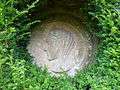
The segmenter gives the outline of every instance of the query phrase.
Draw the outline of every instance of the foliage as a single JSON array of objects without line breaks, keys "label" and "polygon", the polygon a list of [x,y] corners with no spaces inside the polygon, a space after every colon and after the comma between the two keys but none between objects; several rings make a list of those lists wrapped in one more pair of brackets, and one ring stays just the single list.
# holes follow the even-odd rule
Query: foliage
[{"label": "foliage", "polygon": [[[32,59],[27,52],[26,47],[27,43],[25,43],[29,40],[30,34],[30,26],[34,24],[35,23],[39,22],[39,20],[35,20],[28,18],[28,15],[32,9],[33,11],[37,5],[42,2],[42,4],[44,0],[39,1],[39,0],[33,1],[35,0],[26,0],[27,4],[30,2],[31,5],[28,5],[24,4],[25,0],[0,0],[0,90],[79,90],[83,89],[84,90],[89,90],[90,88],[93,90],[119,90],[120,88],[120,37],[119,39],[120,33],[120,18],[119,5],[117,4],[120,0],[93,0],[89,1],[89,8],[88,10],[90,15],[87,17],[91,17],[90,21],[94,25],[90,25],[91,29],[91,30],[96,29],[96,34],[100,39],[99,51],[98,51],[96,59],[96,63],[95,63],[84,70],[79,72],[74,78],[72,78],[66,75],[59,77],[54,77],[50,76],[47,70],[42,70],[36,66],[30,63]],[[19,6],[22,5],[22,8]]]}]

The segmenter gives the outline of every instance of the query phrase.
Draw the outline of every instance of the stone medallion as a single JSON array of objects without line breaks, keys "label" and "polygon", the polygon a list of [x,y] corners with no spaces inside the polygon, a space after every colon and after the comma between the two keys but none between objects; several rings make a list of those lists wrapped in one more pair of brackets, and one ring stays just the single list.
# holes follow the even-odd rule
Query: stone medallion
[{"label": "stone medallion", "polygon": [[58,75],[62,73],[66,73],[71,76],[74,76],[76,72],[86,66],[86,64],[88,64],[91,53],[91,48],[92,50],[91,44],[88,33],[84,30],[84,27],[72,24],[68,22],[53,20],[52,20],[48,22],[43,22],[43,23],[32,30],[31,35],[30,41],[28,46],[27,47],[28,51],[34,59],[33,61],[40,67],[46,67],[50,73],[51,73],[54,75]]}]

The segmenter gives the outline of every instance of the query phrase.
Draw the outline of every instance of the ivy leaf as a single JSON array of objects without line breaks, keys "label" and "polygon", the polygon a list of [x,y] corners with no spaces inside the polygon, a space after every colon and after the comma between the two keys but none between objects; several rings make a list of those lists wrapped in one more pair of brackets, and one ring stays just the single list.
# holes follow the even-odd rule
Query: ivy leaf
[{"label": "ivy leaf", "polygon": [[114,27],[111,28],[111,32],[112,34],[117,33],[118,28],[114,26]]}]

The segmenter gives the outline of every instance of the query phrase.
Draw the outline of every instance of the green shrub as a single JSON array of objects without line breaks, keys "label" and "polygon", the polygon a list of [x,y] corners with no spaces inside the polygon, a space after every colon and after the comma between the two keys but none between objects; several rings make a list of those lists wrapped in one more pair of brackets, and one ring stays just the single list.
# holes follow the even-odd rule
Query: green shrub
[{"label": "green shrub", "polygon": [[[46,2],[46,0],[35,0],[37,1],[31,0],[0,0],[0,90],[81,90],[81,89],[85,90],[89,90],[90,88],[93,90],[119,90],[120,88],[120,37],[119,39],[120,33],[120,18],[119,5],[116,3],[120,1],[118,0],[93,0],[89,1],[88,6],[86,6],[87,11],[89,11],[89,13],[88,17],[92,19],[88,20],[93,24],[90,24],[91,30],[94,30],[91,28],[97,29],[95,34],[99,37],[100,41],[99,49],[96,58],[96,62],[91,65],[86,69],[81,71],[73,78],[70,77],[66,75],[58,78],[54,77],[51,77],[47,71],[48,70],[42,70],[36,66],[31,63],[32,58],[30,56],[27,52],[26,47],[27,43],[25,43],[29,40],[30,34],[30,26],[40,21],[38,20],[28,18],[28,14],[30,14],[33,10],[38,9],[34,7],[37,6],[41,5],[40,3]],[[26,5],[30,3],[32,5]],[[89,9],[87,8],[89,5]]]}]

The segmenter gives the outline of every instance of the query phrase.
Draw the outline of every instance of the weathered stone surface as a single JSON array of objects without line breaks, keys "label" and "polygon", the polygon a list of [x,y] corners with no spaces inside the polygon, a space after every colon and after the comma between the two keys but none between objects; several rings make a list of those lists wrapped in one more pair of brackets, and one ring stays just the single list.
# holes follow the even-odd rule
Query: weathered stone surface
[{"label": "weathered stone surface", "polygon": [[66,20],[47,20],[43,22],[42,25],[39,25],[32,31],[30,43],[27,48],[29,52],[34,58],[34,62],[40,67],[47,67],[49,72],[50,72],[53,74],[58,75],[63,72],[65,72],[69,75],[73,76],[77,71],[77,70],[81,69],[89,63],[89,59],[91,55],[91,50],[92,48],[89,36],[87,32],[85,31],[83,25],[78,22],[74,20],[72,21],[74,22],[65,22]]}]

